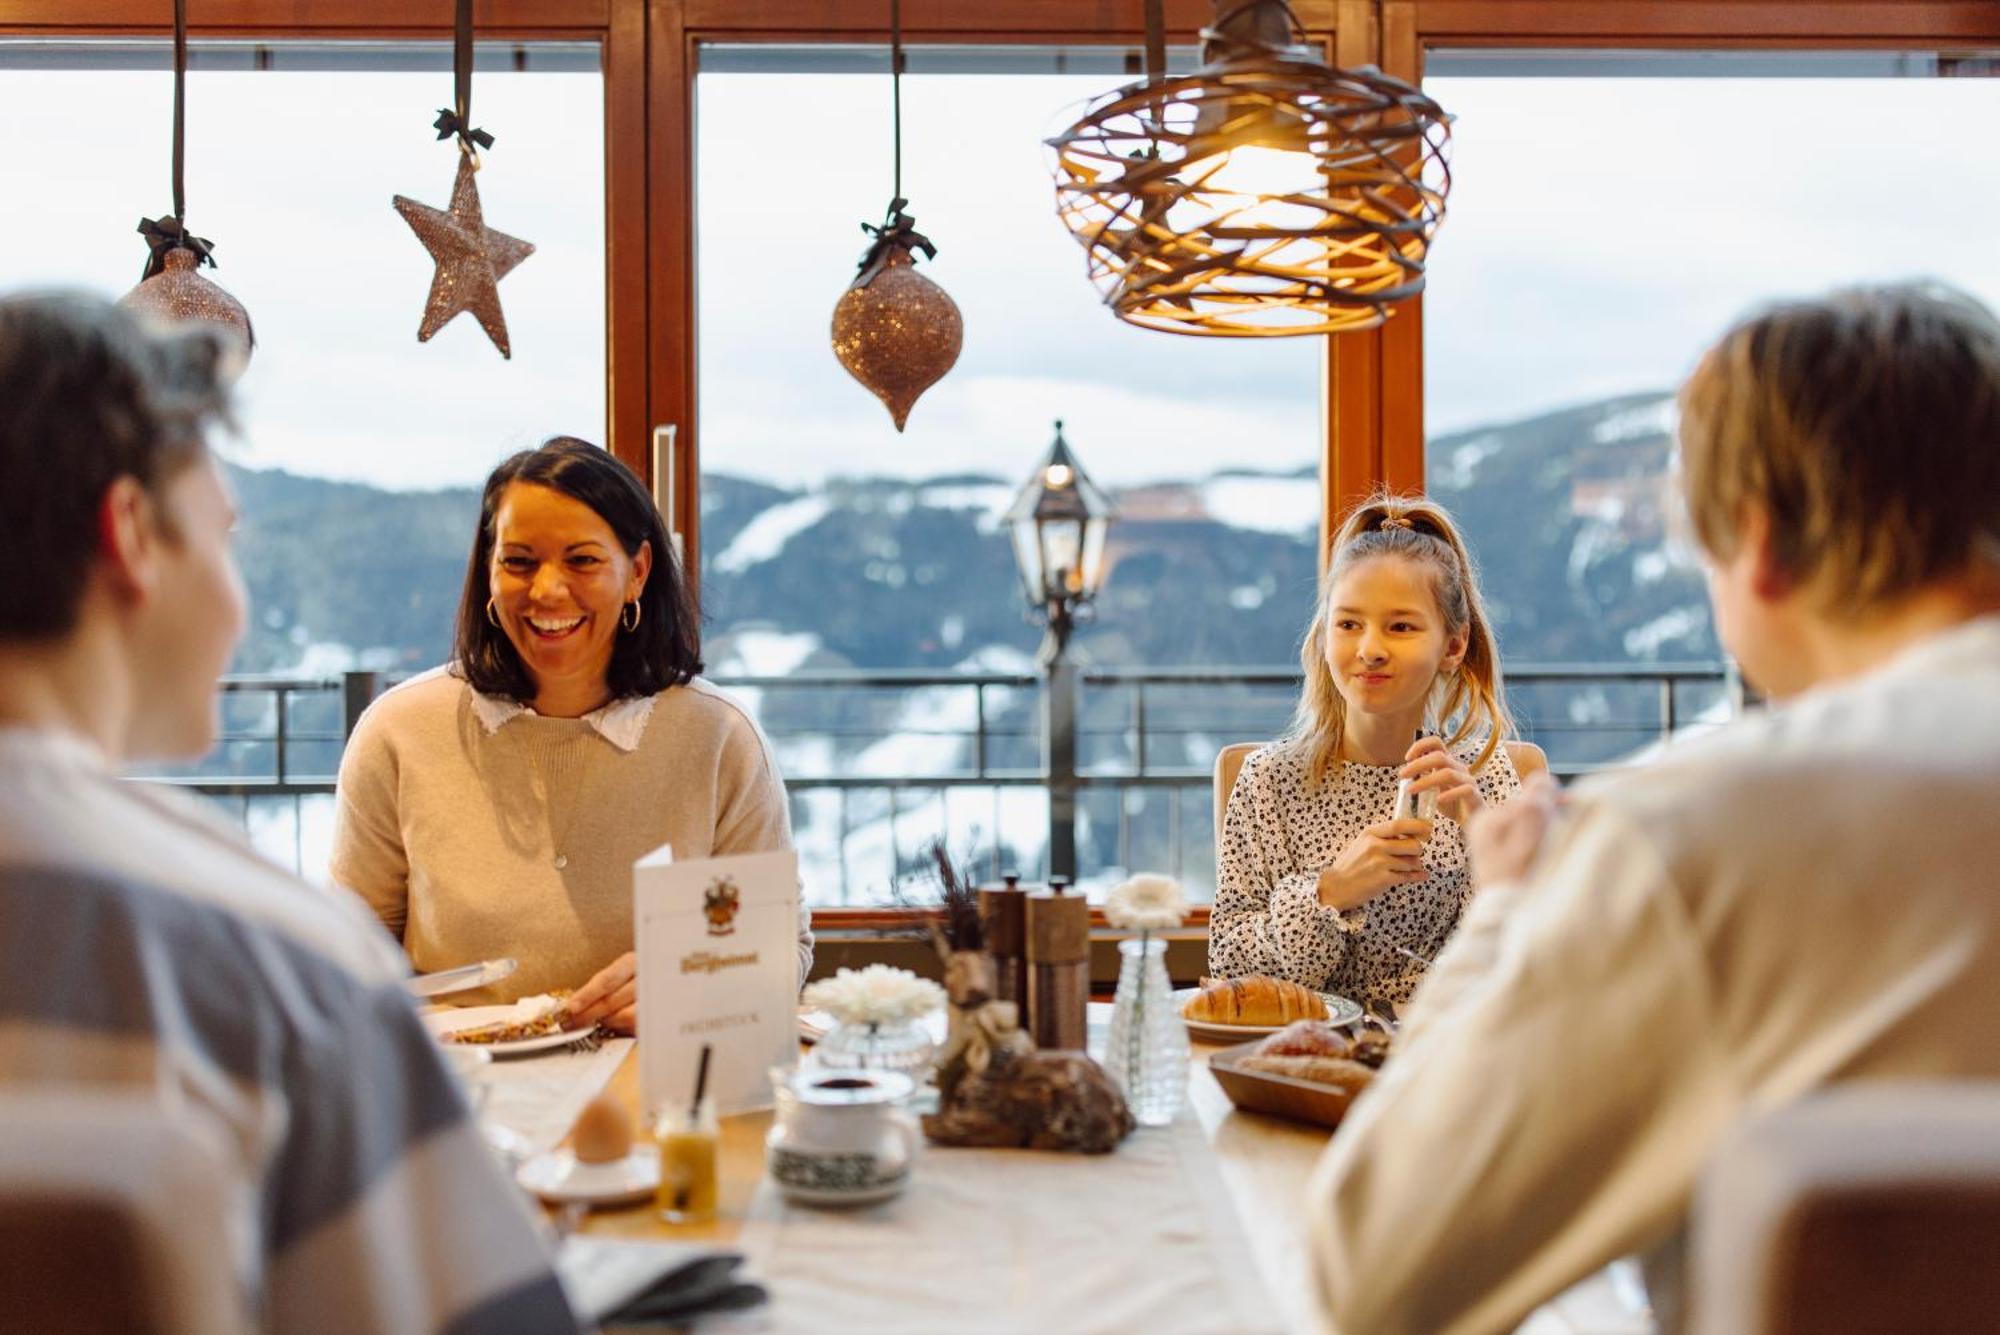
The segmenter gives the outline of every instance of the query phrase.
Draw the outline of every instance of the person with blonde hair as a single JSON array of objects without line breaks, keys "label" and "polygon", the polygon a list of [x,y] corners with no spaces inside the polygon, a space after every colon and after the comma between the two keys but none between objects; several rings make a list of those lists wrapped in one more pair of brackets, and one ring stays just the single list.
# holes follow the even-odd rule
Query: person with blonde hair
[{"label": "person with blonde hair", "polygon": [[1856,290],[1772,307],[1732,329],[1702,359],[1680,395],[1681,486],[1707,565],[1719,636],[1774,706],[1635,769],[1590,778],[1560,802],[1544,780],[1470,831],[1478,896],[1405,1017],[1395,1055],[1345,1119],[1312,1183],[1313,1263],[1334,1329],[1458,1334],[1513,1329],[1533,1308],[1615,1257],[1642,1252],[1659,1326],[1676,1330],[1693,1275],[1683,1273],[1685,1219],[1697,1179],[1719,1145],[1751,1119],[1844,1084],[2000,1078],[2000,834],[2000,320],[1963,293],[1928,285]]},{"label": "person with blonde hair", "polygon": [[[1403,1002],[1458,920],[1470,890],[1462,826],[1479,810],[1517,794],[1522,776],[1547,768],[1539,748],[1511,739],[1496,650],[1467,547],[1444,508],[1422,499],[1378,495],[1352,512],[1339,532],[1301,652],[1305,683],[1291,733],[1246,758],[1226,810],[1210,939],[1210,972],[1220,978],[1262,973],[1366,1001]],[[1420,806],[1415,813],[1394,810],[1402,783]]]}]

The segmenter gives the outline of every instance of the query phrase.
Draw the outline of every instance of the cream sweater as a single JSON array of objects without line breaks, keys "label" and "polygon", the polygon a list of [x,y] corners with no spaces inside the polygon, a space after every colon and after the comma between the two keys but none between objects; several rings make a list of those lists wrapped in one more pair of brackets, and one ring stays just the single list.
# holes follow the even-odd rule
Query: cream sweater
[{"label": "cream sweater", "polygon": [[[345,751],[339,779],[331,878],[358,893],[402,943],[416,971],[428,972],[505,955],[519,959],[519,971],[491,990],[453,997],[455,1003],[478,1004],[580,986],[617,956],[633,948],[632,865],[664,844],[680,859],[790,847],[791,837],[786,795],[767,742],[745,711],[703,680],[644,699],[621,701],[580,719],[545,718],[510,702],[478,695],[463,679],[439,668],[388,691],[363,714]],[[800,906],[799,979],[811,962],[810,913]]]}]

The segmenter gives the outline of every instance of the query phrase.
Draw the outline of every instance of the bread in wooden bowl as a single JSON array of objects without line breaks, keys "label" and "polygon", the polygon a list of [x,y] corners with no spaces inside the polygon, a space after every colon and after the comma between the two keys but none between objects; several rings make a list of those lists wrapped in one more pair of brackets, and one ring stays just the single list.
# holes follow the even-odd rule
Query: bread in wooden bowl
[{"label": "bread in wooden bowl", "polygon": [[1262,975],[1250,975],[1231,979],[1204,979],[1199,990],[1182,1007],[1183,1018],[1207,1024],[1276,1027],[1302,1019],[1325,1020],[1329,1014],[1320,995],[1294,982]]}]

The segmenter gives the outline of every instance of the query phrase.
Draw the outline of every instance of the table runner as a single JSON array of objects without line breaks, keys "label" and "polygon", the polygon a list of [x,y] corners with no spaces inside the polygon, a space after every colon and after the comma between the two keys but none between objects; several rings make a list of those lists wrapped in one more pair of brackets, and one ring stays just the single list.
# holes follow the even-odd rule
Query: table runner
[{"label": "table runner", "polygon": [[480,1120],[499,1123],[526,1139],[534,1153],[554,1148],[568,1133],[582,1107],[606,1086],[635,1041],[627,1037],[608,1041],[595,1052],[559,1051],[491,1061],[472,1081]]},{"label": "table runner", "polygon": [[760,1328],[774,1331],[989,1332],[1000,1335],[1144,1331],[1151,1335],[1280,1330],[1203,1132],[1189,1107],[1171,1127],[1136,1130],[1111,1156],[1085,1156],[1014,1150],[923,1149],[906,1193],[889,1203],[855,1210],[823,1210],[786,1203],[767,1178],[753,1202],[741,1237],[756,1277],[771,1289],[772,1304]]}]

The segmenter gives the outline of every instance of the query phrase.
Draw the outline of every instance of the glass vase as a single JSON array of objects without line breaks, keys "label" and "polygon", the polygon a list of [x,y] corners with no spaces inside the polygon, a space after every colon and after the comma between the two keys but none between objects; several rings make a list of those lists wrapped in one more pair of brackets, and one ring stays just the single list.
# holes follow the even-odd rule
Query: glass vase
[{"label": "glass vase", "polygon": [[879,1022],[839,1021],[815,1045],[812,1062],[827,1069],[861,1069],[900,1072],[921,1086],[930,1074],[936,1046],[928,1026],[922,1018]]},{"label": "glass vase", "polygon": [[1143,936],[1120,941],[1121,967],[1103,1067],[1123,1092],[1136,1121],[1142,1126],[1164,1126],[1171,1122],[1182,1104],[1189,1076],[1189,1047],[1185,1028],[1174,1002],[1164,959],[1166,943]]}]

